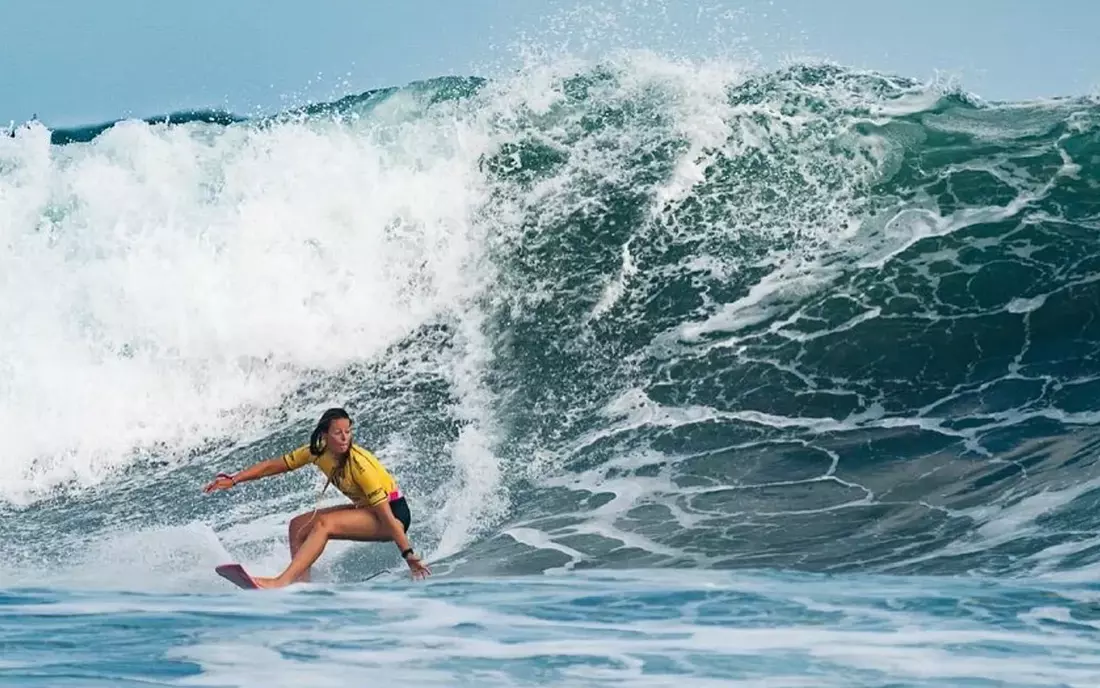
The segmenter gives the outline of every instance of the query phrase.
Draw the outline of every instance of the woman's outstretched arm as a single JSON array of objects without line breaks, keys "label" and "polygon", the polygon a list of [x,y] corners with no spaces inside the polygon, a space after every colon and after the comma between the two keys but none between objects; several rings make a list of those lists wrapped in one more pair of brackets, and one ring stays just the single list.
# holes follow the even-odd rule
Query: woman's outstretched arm
[{"label": "woman's outstretched arm", "polygon": [[284,460],[280,457],[258,462],[233,475],[220,474],[203,488],[204,493],[209,493],[220,489],[225,490],[237,484],[287,472],[289,468]]}]

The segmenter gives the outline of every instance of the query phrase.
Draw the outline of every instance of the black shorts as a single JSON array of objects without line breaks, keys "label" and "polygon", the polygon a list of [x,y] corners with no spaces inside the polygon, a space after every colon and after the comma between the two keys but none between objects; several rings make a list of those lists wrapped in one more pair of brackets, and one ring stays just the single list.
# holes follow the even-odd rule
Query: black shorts
[{"label": "black shorts", "polygon": [[406,533],[411,523],[411,515],[409,507],[405,498],[401,496],[399,499],[389,502],[390,508],[394,515],[402,524]]}]

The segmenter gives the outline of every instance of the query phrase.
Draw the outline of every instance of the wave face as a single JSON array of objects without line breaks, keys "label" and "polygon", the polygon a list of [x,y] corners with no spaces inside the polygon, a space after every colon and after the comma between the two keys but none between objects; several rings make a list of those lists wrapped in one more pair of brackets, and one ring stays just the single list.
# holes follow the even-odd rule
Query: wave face
[{"label": "wave face", "polygon": [[[716,62],[685,64],[636,53],[595,65],[554,64],[499,81],[441,78],[262,120],[196,117],[181,122],[123,122],[70,137],[34,125],[0,141],[0,319],[0,429],[10,442],[0,465],[3,541],[6,578],[41,577],[44,561],[59,575],[103,585],[136,566],[187,587],[226,551],[258,568],[282,566],[286,519],[316,503],[320,482],[306,471],[206,498],[198,490],[209,475],[297,447],[325,406],[345,404],[356,418],[357,440],[373,448],[397,474],[414,507],[414,538],[438,560],[439,573],[498,575],[585,568],[780,568],[810,571],[1078,575],[1100,560],[1100,434],[1100,203],[1100,106],[1088,100],[992,105],[899,78],[815,64],[755,75]],[[325,573],[337,580],[360,580],[373,563],[393,564],[396,555],[335,546]]]}]

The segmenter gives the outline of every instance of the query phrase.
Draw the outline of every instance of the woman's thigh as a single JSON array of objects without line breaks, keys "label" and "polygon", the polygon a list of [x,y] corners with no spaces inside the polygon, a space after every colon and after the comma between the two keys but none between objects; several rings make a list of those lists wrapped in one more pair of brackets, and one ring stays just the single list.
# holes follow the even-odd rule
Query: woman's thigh
[{"label": "woman's thigh", "polygon": [[351,509],[357,509],[356,505],[352,504],[343,504],[317,509],[302,513],[294,517],[289,524],[291,532],[300,537],[305,537],[312,528],[323,515]]},{"label": "woman's thigh", "polygon": [[373,512],[363,508],[353,506],[318,515],[316,524],[327,532],[331,539],[363,541],[387,541],[392,539],[387,529]]}]

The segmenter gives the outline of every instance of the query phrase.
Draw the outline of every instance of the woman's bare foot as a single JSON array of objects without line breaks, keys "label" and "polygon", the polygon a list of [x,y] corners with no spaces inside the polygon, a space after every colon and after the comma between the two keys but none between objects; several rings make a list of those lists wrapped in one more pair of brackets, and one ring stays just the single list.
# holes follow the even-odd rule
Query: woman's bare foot
[{"label": "woman's bare foot", "polygon": [[263,577],[253,576],[252,578],[259,588],[269,589],[270,588],[280,588],[288,585],[277,577]]}]

